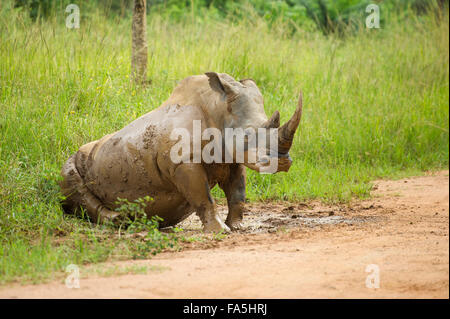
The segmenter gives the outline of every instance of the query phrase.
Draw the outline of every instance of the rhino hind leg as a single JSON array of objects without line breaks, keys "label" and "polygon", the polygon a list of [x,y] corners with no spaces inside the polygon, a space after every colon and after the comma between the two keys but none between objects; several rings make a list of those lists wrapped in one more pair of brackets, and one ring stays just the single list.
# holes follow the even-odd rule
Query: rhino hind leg
[{"label": "rhino hind leg", "polygon": [[64,178],[60,184],[62,194],[66,197],[62,203],[62,207],[65,213],[78,215],[82,212],[80,208],[83,208],[87,213],[91,221],[96,222],[115,221],[119,215],[119,213],[107,209],[91,191],[86,187],[83,179],[75,165],[76,155],[74,154],[67,160],[62,169],[61,174]]}]

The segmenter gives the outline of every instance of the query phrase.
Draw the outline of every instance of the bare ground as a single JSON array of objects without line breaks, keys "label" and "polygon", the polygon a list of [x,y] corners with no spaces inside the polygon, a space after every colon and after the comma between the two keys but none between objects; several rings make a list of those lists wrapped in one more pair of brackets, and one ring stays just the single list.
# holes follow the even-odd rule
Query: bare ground
[{"label": "bare ground", "polygon": [[[184,251],[163,253],[150,260],[117,262],[111,265],[122,267],[133,267],[146,266],[159,271],[150,271],[145,274],[131,274],[102,277],[92,274],[82,274],[79,289],[68,289],[61,280],[46,284],[21,286],[17,284],[1,287],[0,298],[353,298],[449,298],[449,183],[448,170],[426,176],[390,181],[376,181],[371,200],[353,202],[347,205],[327,206],[318,202],[305,204],[291,203],[261,203],[249,205],[249,212],[244,216],[246,229],[220,240],[202,240],[184,244]],[[366,288],[366,267],[371,264],[378,265],[380,272],[380,288]],[[195,216],[182,223],[188,234],[198,234],[199,240],[205,237],[199,233],[200,225]],[[226,212],[221,208],[222,215]]]}]

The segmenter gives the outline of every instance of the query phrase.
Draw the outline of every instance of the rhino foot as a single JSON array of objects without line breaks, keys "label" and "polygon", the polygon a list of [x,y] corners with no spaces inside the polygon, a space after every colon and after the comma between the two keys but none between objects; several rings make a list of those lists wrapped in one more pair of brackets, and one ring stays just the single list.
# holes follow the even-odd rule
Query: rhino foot
[{"label": "rhino foot", "polygon": [[205,218],[207,219],[203,221],[203,231],[206,232],[212,232],[216,233],[223,232],[228,233],[230,232],[230,228],[218,217],[220,216],[214,215],[216,216],[209,218]]},{"label": "rhino foot", "polygon": [[239,220],[235,221],[227,221],[226,224],[232,231],[241,230],[244,228],[244,227],[241,221]]},{"label": "rhino foot", "polygon": [[116,225],[119,225],[121,222],[120,218],[120,213],[109,210],[105,208],[104,208],[100,211],[99,216],[99,221],[102,222],[107,222],[112,223]]}]

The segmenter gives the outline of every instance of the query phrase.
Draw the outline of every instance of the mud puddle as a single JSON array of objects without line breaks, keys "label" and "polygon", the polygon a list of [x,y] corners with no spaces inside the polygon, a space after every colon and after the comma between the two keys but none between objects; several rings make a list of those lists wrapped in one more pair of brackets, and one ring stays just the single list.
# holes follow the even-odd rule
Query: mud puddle
[{"label": "mud puddle", "polygon": [[[313,228],[318,226],[344,224],[352,225],[362,223],[376,221],[383,218],[375,213],[383,209],[381,206],[369,205],[365,207],[337,206],[332,208],[328,207],[325,210],[319,203],[301,204],[294,206],[286,206],[274,203],[266,204],[257,203],[247,205],[247,210],[244,214],[243,224],[244,228],[236,233],[245,234],[272,233],[280,230],[293,228],[306,227]],[[201,231],[202,227],[200,219],[194,214],[178,225],[178,226],[188,233]],[[218,212],[223,221],[226,219],[228,211],[226,206],[218,206]],[[362,209],[375,214],[356,215],[351,212]]]}]

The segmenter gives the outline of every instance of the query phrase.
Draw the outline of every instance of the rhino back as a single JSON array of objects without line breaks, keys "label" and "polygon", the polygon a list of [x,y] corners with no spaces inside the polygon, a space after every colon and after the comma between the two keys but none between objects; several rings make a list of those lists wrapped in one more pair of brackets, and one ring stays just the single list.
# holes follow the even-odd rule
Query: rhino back
[{"label": "rhino back", "polygon": [[111,208],[116,208],[115,203],[118,197],[130,200],[149,195],[155,199],[154,208],[170,212],[174,205],[183,206],[184,199],[179,196],[176,186],[172,181],[172,177],[177,165],[170,160],[170,149],[177,141],[170,140],[170,133],[175,128],[185,127],[189,130],[192,129],[192,119],[204,120],[200,109],[196,107],[173,105],[166,105],[142,116],[120,130],[108,136],[106,140],[101,139],[92,147],[87,160],[85,180],[89,188],[103,203]]}]

